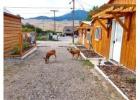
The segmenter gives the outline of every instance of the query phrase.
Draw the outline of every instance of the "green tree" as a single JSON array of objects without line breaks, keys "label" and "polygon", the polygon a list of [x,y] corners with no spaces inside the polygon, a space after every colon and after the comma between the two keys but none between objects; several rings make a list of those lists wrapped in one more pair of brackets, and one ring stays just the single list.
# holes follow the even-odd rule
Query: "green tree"
[{"label": "green tree", "polygon": [[86,19],[87,21],[91,21],[92,19],[92,12],[98,8],[98,6],[94,6],[88,13],[88,15]]},{"label": "green tree", "polygon": [[41,28],[37,27],[35,27],[35,26],[28,23],[24,24],[26,25],[22,25],[22,31],[25,32],[31,32],[36,30],[37,33],[42,33],[43,31]]}]

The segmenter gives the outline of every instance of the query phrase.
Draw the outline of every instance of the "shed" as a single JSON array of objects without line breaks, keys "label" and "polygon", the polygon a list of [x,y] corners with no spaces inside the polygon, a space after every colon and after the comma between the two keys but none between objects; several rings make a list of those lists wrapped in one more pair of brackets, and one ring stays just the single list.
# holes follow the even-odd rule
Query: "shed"
[{"label": "shed", "polygon": [[79,28],[78,26],[78,33],[79,37],[78,35],[79,38],[78,39],[79,43],[83,45],[87,48],[90,48],[91,38],[91,34],[90,34],[92,30],[91,29],[91,21],[82,21],[80,24]]},{"label": "shed", "polygon": [[[26,42],[26,44],[23,38],[22,27],[21,19],[23,19],[19,16],[18,16],[5,12],[4,13],[4,56],[5,58],[14,57],[22,57],[26,55],[27,53],[31,52],[31,51],[35,46],[36,48],[36,42],[33,44],[32,45]],[[27,49],[25,46],[25,45],[29,47]]]}]

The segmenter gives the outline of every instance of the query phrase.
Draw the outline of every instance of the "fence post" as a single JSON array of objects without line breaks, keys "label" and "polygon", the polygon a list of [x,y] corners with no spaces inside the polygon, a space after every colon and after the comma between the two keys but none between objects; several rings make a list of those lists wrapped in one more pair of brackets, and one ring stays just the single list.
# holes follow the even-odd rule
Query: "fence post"
[{"label": "fence post", "polygon": [[23,33],[19,33],[19,44],[20,52],[20,56],[22,56],[23,43],[22,34]]}]

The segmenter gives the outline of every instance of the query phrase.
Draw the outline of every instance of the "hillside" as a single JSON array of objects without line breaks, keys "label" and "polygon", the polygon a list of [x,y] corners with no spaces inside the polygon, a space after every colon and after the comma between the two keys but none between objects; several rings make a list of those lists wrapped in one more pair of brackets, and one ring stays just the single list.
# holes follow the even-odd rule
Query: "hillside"
[{"label": "hillside", "polygon": [[[88,12],[83,10],[76,10],[75,13],[75,18],[74,19],[77,20],[82,21],[80,20],[85,20],[87,17]],[[68,13],[64,15],[57,17],[56,16],[56,21],[70,20],[72,20],[73,18],[72,17],[73,13],[71,12],[69,13]],[[31,18],[29,19],[34,19],[43,20],[43,19],[47,20],[51,20],[55,19],[52,17],[42,16],[38,16],[36,17]]]}]

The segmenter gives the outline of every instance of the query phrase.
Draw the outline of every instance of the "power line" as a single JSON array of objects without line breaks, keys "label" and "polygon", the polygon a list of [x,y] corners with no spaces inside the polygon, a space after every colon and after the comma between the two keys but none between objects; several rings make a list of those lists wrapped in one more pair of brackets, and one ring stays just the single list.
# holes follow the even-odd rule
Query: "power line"
[{"label": "power line", "polygon": [[68,7],[4,7],[7,8],[14,8],[12,9],[16,8],[15,9],[17,8],[26,9],[71,9]]},{"label": "power line", "polygon": [[52,14],[49,12],[47,13],[19,13],[22,14]]}]

